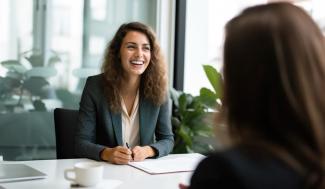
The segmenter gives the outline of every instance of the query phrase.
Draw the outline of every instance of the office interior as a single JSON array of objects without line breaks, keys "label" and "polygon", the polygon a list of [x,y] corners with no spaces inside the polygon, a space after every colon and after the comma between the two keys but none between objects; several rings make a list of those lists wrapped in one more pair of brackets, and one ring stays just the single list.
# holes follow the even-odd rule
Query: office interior
[{"label": "office interior", "polygon": [[[203,65],[211,65],[217,70],[222,72],[222,46],[224,38],[224,26],[226,22],[246,7],[267,2],[266,0],[229,0],[225,1],[207,0],[76,0],[69,1],[63,0],[0,0],[0,125],[0,154],[4,159],[13,161],[41,159],[55,159],[56,155],[53,110],[57,108],[78,109],[80,97],[87,77],[100,73],[100,68],[105,47],[119,26],[123,23],[133,21],[140,21],[152,27],[156,33],[168,65],[169,87],[195,96],[199,95],[201,87],[212,88],[204,72]],[[302,7],[313,17],[325,34],[325,5],[324,0],[296,0],[295,4]],[[214,143],[214,136],[207,141]]]}]

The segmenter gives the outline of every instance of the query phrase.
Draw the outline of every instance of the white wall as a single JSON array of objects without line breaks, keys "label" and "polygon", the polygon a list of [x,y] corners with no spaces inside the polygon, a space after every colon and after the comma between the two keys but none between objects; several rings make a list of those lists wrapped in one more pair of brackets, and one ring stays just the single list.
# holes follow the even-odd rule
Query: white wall
[{"label": "white wall", "polygon": [[185,48],[184,85],[184,91],[198,96],[201,87],[206,87],[211,88],[208,80],[205,75],[202,64],[209,64],[214,66],[217,70],[221,70],[222,66],[222,53],[224,37],[224,27],[225,23],[240,12],[245,7],[266,2],[266,0],[241,0],[243,1],[235,0],[219,1],[213,0],[187,0],[187,12]]}]

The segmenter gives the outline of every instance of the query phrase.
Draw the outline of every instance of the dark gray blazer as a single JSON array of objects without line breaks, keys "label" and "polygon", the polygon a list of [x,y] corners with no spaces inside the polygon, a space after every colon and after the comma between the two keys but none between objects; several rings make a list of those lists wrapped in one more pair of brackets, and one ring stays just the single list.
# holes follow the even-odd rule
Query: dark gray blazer
[{"label": "dark gray blazer", "polygon": [[[98,160],[100,160],[100,152],[106,147],[110,147],[123,146],[122,141],[122,128],[121,113],[114,113],[110,111],[104,93],[104,87],[103,74],[92,76],[88,78],[82,94],[80,105],[78,123],[75,139],[75,155],[78,157],[83,157]],[[140,91],[139,108],[139,121],[140,126],[139,130],[141,146],[148,145],[154,148],[158,157],[164,156],[171,152],[174,142],[171,124],[171,112],[169,106],[169,100],[161,106],[157,106],[147,99],[142,96]]]}]

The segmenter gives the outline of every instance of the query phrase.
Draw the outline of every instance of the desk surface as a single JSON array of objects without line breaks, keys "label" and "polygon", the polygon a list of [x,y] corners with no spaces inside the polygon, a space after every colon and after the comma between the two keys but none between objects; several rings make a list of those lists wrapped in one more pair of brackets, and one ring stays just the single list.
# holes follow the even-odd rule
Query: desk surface
[{"label": "desk surface", "polygon": [[[116,165],[104,162],[100,162],[104,165],[104,179],[101,185],[104,183],[110,186],[109,182],[114,183],[117,179],[122,183],[112,188],[116,189],[153,189],[151,188],[160,189],[178,189],[178,184],[183,183],[188,184],[192,172],[187,172],[167,174],[153,175],[148,174],[142,171],[132,167],[128,165]],[[9,162],[12,163],[23,163],[39,170],[47,174],[49,176],[45,179],[33,180],[16,182],[8,183],[0,183],[0,185],[6,189],[32,189],[45,188],[66,189],[70,188],[70,182],[64,179],[64,170],[68,168],[72,168],[76,162],[87,161],[94,161],[87,159],[66,159],[64,160],[43,160],[29,161]],[[112,189],[111,187],[105,185],[105,188]],[[101,187],[96,186],[96,189]],[[5,161],[4,163],[10,163]]]}]

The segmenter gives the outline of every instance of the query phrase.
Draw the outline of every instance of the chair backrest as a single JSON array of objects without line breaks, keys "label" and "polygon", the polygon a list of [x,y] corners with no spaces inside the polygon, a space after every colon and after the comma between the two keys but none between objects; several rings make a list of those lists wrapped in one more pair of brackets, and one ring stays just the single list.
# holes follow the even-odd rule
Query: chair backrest
[{"label": "chair backrest", "polygon": [[77,126],[78,122],[78,110],[73,110],[60,108],[56,108],[54,111],[55,132],[56,140],[56,151],[57,159],[70,159],[75,157],[74,154],[74,146],[75,130]]}]

